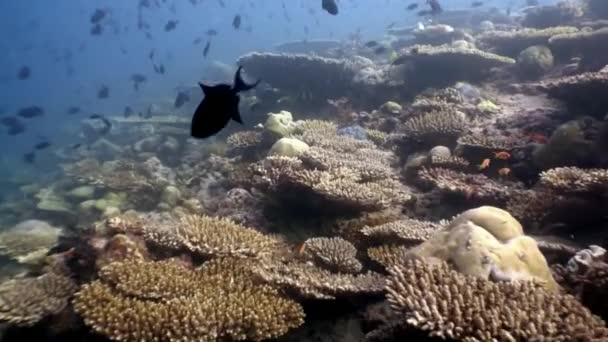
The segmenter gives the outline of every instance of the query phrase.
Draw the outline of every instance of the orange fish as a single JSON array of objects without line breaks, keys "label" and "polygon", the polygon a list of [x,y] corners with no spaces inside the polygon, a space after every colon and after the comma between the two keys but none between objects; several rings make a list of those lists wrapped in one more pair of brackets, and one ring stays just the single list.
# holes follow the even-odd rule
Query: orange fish
[{"label": "orange fish", "polygon": [[511,156],[509,152],[505,151],[494,152],[494,158],[502,160],[507,160],[511,158]]},{"label": "orange fish", "polygon": [[489,158],[485,158],[478,167],[479,170],[483,170],[489,167],[491,162],[491,160]]},{"label": "orange fish", "polygon": [[498,170],[498,174],[501,176],[506,177],[510,175],[511,171],[511,169],[505,167]]},{"label": "orange fish", "polygon": [[546,135],[540,134],[532,134],[528,136],[530,141],[533,142],[540,144],[547,144],[549,140]]}]

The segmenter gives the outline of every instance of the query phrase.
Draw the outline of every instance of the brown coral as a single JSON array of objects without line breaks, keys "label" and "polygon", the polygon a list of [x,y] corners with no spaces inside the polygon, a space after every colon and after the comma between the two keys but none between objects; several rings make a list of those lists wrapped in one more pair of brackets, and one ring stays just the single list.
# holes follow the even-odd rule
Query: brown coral
[{"label": "brown coral", "polygon": [[350,296],[360,294],[373,294],[382,293],[384,285],[384,278],[379,274],[371,272],[357,275],[343,274],[332,273],[328,271],[306,263],[300,263],[292,262],[290,263],[279,263],[259,265],[254,268],[254,272],[262,279],[275,287],[294,292],[300,296],[305,298],[324,299],[334,299],[340,296]]},{"label": "brown coral", "polygon": [[390,269],[391,276],[387,286],[387,297],[395,313],[401,316],[407,324],[428,332],[432,336],[468,341],[484,341],[499,340],[504,341],[545,340],[550,341],[601,340],[608,338],[608,331],[603,321],[593,315],[572,296],[549,293],[532,282],[505,282],[495,283],[472,276],[464,275],[450,269],[446,263],[432,265],[417,259],[403,266],[398,266]]},{"label": "brown coral", "polygon": [[306,240],[302,247],[302,253],[305,257],[310,259],[320,266],[335,272],[350,273],[356,273],[360,272],[363,266],[356,258],[357,250],[351,243],[339,237],[331,238],[311,238]]},{"label": "brown coral", "polygon": [[489,178],[482,174],[470,174],[442,168],[423,168],[419,173],[419,177],[424,181],[432,184],[444,192],[462,195],[469,199],[488,200],[500,202],[506,200],[511,190],[510,188],[496,181]]},{"label": "brown coral", "polygon": [[165,247],[173,249],[185,248],[194,253],[205,256],[226,256],[249,257],[257,258],[272,255],[279,245],[278,241],[264,235],[253,229],[239,225],[228,219],[194,215],[183,215],[178,218],[152,219],[146,224],[144,236],[148,240]]},{"label": "brown coral", "polygon": [[601,194],[608,191],[608,169],[583,169],[575,167],[561,167],[548,170],[541,173],[540,183],[544,186],[555,191],[562,193],[594,193]]},{"label": "brown coral", "polygon": [[436,145],[443,143],[445,139],[446,144],[455,139],[466,130],[468,123],[464,114],[459,112],[451,111],[439,111],[437,112],[430,112],[417,117],[412,118],[408,120],[403,124],[402,131],[407,137],[416,140],[427,142]]},{"label": "brown coral", "polygon": [[362,229],[362,233],[366,236],[380,240],[384,242],[390,242],[397,239],[405,243],[419,243],[427,240],[433,234],[442,227],[442,224],[429,221],[424,221],[408,218],[371,227],[367,226]]},{"label": "brown coral", "polygon": [[378,263],[387,269],[395,265],[401,264],[409,258],[408,253],[408,248],[404,246],[396,245],[380,245],[382,246],[372,247],[367,250],[367,253],[370,259]]},{"label": "brown coral", "polygon": [[76,289],[76,284],[69,278],[65,276],[52,273],[48,273],[34,278],[13,279],[0,284],[0,320],[9,322],[9,323],[22,326],[30,326],[35,324],[48,316],[59,313],[68,305],[69,301]]},{"label": "brown coral", "polygon": [[[74,303],[75,309],[84,319],[85,323],[97,332],[117,341],[198,341],[249,340],[258,341],[277,337],[303,323],[304,312],[298,304],[282,297],[270,287],[253,283],[249,278],[236,274],[231,277],[222,275],[195,271],[170,261],[155,263],[112,265],[113,270],[101,272],[102,279],[83,286],[76,296]],[[136,273],[125,276],[124,272]],[[186,297],[181,291],[187,291]],[[136,291],[135,296],[130,291]]]}]

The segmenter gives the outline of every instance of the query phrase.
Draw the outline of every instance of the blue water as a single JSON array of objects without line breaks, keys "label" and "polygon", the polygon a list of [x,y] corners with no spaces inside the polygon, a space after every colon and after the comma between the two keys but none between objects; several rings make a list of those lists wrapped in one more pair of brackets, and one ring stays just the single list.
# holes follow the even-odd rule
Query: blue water
[{"label": "blue water", "polygon": [[[388,24],[413,25],[419,20],[414,11],[408,12],[404,7],[413,1],[385,0],[339,0],[340,14],[333,17],[321,10],[320,0],[225,0],[226,7],[222,8],[217,0],[204,0],[195,7],[187,0],[160,1],[160,8],[143,9],[143,18],[151,25],[152,41],[137,29],[137,1],[111,0],[102,1],[46,0],[28,0],[22,1],[4,0],[0,5],[0,116],[13,115],[19,108],[34,105],[42,106],[46,112],[45,117],[27,121],[28,131],[18,136],[6,136],[4,128],[0,132],[0,175],[6,174],[7,168],[11,171],[42,171],[53,167],[52,157],[39,154],[37,164],[29,165],[21,163],[21,155],[30,150],[41,134],[53,141],[54,147],[78,142],[78,125],[81,118],[94,113],[121,114],[126,104],[140,111],[158,99],[173,100],[178,86],[192,86],[205,77],[205,69],[214,61],[232,64],[238,56],[251,51],[271,49],[274,44],[286,41],[304,39],[348,39],[349,35],[359,31],[363,39],[380,38]],[[110,14],[105,21],[105,32],[100,36],[91,35],[90,15],[98,8],[108,9]],[[212,39],[212,45],[208,58],[203,58],[202,51],[207,39],[205,32],[209,29],[215,29],[220,33]],[[149,80],[136,93],[129,78],[134,73],[145,74]],[[164,75],[155,74],[148,55],[155,48],[157,63],[163,63],[167,71]],[[470,8],[470,1],[442,0],[445,9]],[[524,4],[523,0],[488,0],[486,6],[505,7],[514,2]],[[24,65],[31,67],[32,75],[28,80],[17,80],[17,71]],[[97,89],[104,84],[110,87],[110,98],[103,100],[97,98]],[[243,21],[241,29],[237,31],[231,27],[234,14],[241,14]],[[176,30],[164,32],[164,24],[173,18],[179,21]],[[69,117],[65,112],[69,106],[79,106],[83,112]],[[199,45],[192,45],[197,36],[203,38]],[[283,11],[291,18],[288,22]]]}]

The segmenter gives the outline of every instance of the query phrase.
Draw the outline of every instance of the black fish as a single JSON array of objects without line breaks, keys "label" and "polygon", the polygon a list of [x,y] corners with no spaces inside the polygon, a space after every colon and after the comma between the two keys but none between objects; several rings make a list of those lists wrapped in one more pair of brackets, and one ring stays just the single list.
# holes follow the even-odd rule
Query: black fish
[{"label": "black fish", "polygon": [[338,13],[338,7],[335,1],[336,0],[322,0],[322,8],[330,14],[333,15],[337,15]]},{"label": "black fish", "polygon": [[67,114],[72,115],[76,114],[80,112],[80,108],[75,106],[71,106],[73,107],[69,107],[67,111]]},{"label": "black fish", "polygon": [[440,5],[438,0],[427,0],[427,4],[429,4],[430,5],[432,14],[437,14],[442,12],[443,11],[441,5]]},{"label": "black fish", "polygon": [[17,113],[16,115],[25,118],[32,118],[44,115],[44,109],[38,106],[31,106],[29,107],[21,108]]},{"label": "black fish", "polygon": [[31,70],[28,66],[24,66],[20,68],[17,74],[17,78],[20,80],[24,80],[28,79],[31,75]]},{"label": "black fish", "polygon": [[183,91],[180,91],[177,95],[175,100],[174,102],[174,106],[175,108],[179,108],[185,104],[186,102],[190,101],[190,97],[187,92]]},{"label": "black fish", "polygon": [[51,146],[51,143],[47,141],[43,141],[35,145],[34,148],[36,150],[42,150]]},{"label": "black fish", "polygon": [[72,149],[76,149],[82,146],[82,145],[81,143],[77,143],[69,147]]},{"label": "black fish", "polygon": [[171,31],[177,27],[178,21],[176,20],[169,20],[166,24],[164,28],[165,31],[167,32]]},{"label": "black fish", "polygon": [[158,74],[164,74],[165,72],[165,68],[163,64],[159,64],[158,66],[154,64],[153,65],[154,71]]},{"label": "black fish", "polygon": [[233,28],[237,30],[240,28],[241,24],[241,16],[237,14],[233,19],[232,24]]},{"label": "black fish", "polygon": [[369,48],[373,48],[379,45],[380,44],[376,41],[371,40],[373,41],[368,41],[368,42],[364,44],[364,46]]},{"label": "black fish", "polygon": [[90,21],[93,24],[98,24],[106,15],[106,11],[105,11],[101,9],[96,9],[91,16]]},{"label": "black fish", "polygon": [[97,93],[97,98],[101,99],[105,99],[109,98],[110,89],[106,85],[102,85],[99,89]]},{"label": "black fish", "polygon": [[218,0],[218,2],[221,8],[225,8],[226,6],[224,1],[222,0]]},{"label": "black fish", "polygon": [[413,3],[409,5],[405,8],[409,11],[414,10],[418,8],[418,4],[417,3]]},{"label": "black fish", "polygon": [[18,120],[18,118],[10,116],[11,117],[7,117],[0,119],[0,124],[1,124],[8,127],[16,126],[22,123]]},{"label": "black fish", "polygon": [[218,33],[218,31],[214,29],[211,29],[207,30],[206,34],[209,36],[216,36]]},{"label": "black fish", "polygon": [[211,43],[212,42],[208,41],[205,46],[203,52],[203,56],[206,57],[207,57],[208,54],[210,49]]},{"label": "black fish", "polygon": [[123,116],[126,118],[127,118],[134,114],[134,113],[133,109],[129,106],[126,106],[124,110]]},{"label": "black fish", "polygon": [[102,130],[100,134],[103,135],[104,135],[110,131],[112,127],[112,125],[110,121],[102,115],[98,114],[94,114],[88,117],[91,119],[97,119],[102,121],[106,127]]},{"label": "black fish", "polygon": [[147,77],[145,75],[136,73],[131,76],[131,81],[133,81],[134,85],[134,90],[137,91],[139,90],[139,85],[147,81]]},{"label": "black fish", "polygon": [[103,27],[99,24],[95,24],[91,29],[90,34],[93,35],[101,35],[103,32]]},{"label": "black fish", "polygon": [[205,96],[194,113],[191,125],[191,136],[197,138],[206,138],[214,135],[222,130],[228,123],[231,119],[242,124],[238,106],[240,99],[238,93],[242,91],[246,91],[251,89],[258,85],[259,80],[252,84],[248,84],[244,82],[241,76],[242,67],[239,67],[236,72],[233,86],[226,84],[221,84],[213,86],[209,86],[199,83],[200,86]]},{"label": "black fish", "polygon": [[30,164],[34,163],[35,159],[35,154],[34,152],[24,153],[23,158],[24,162]]},{"label": "black fish", "polygon": [[433,14],[432,10],[421,10],[417,12],[417,16],[428,16]]},{"label": "black fish", "polygon": [[202,42],[202,38],[201,37],[197,37],[193,42],[192,44],[195,45],[197,45],[201,43]]},{"label": "black fish", "polygon": [[481,1],[474,1],[473,3],[472,1],[471,7],[473,7],[474,8],[483,6],[485,4]]}]

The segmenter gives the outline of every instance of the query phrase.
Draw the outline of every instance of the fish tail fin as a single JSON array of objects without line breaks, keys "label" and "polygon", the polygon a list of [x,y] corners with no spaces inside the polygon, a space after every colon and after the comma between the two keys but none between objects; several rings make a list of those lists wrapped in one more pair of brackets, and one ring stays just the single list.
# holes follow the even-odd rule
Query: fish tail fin
[{"label": "fish tail fin", "polygon": [[255,87],[259,84],[260,80],[257,81],[253,84],[248,84],[242,79],[241,74],[242,68],[240,65],[236,72],[235,77],[233,89],[237,92],[250,90],[251,89]]}]

